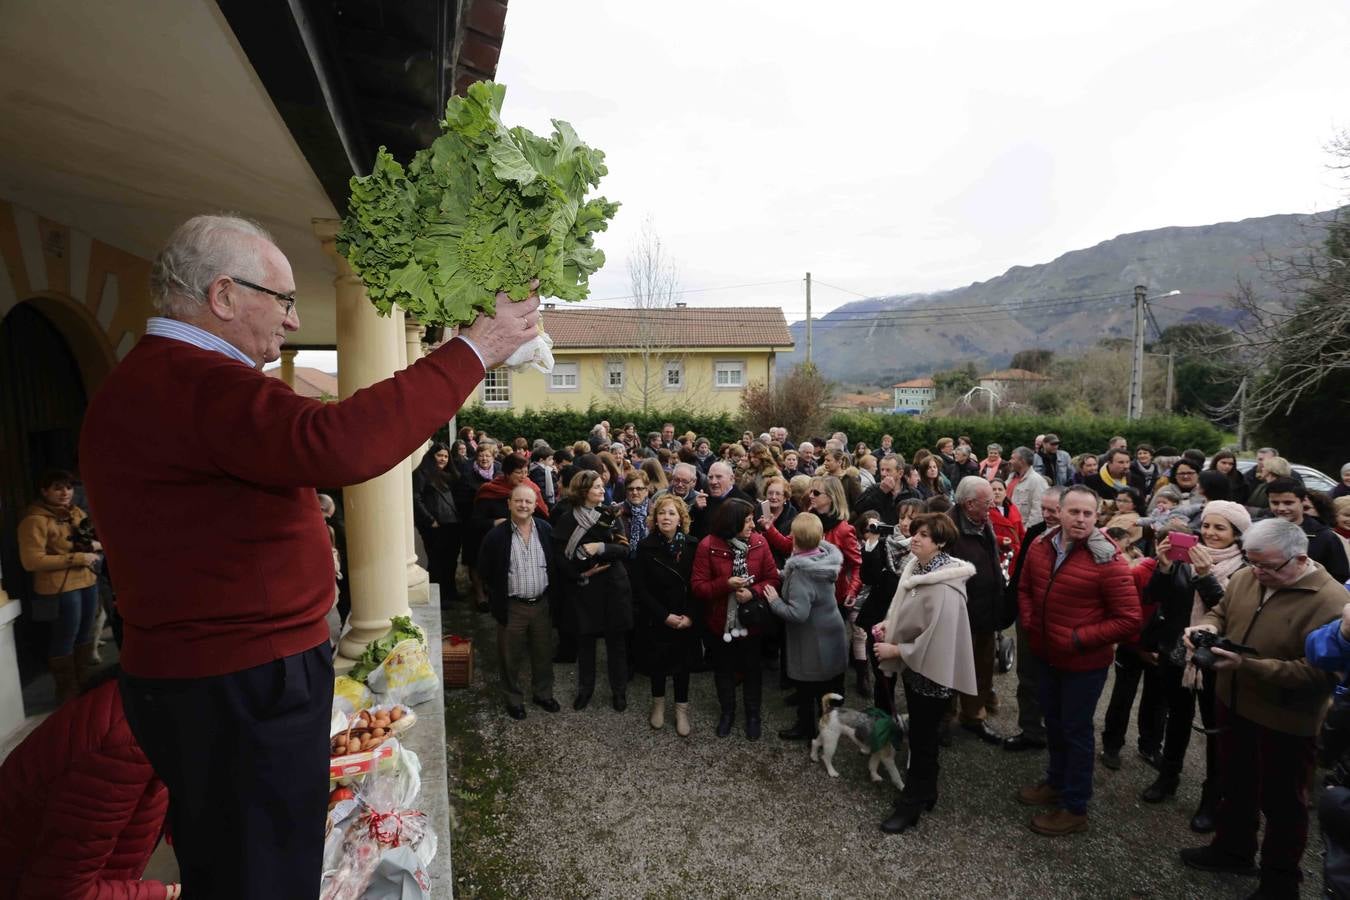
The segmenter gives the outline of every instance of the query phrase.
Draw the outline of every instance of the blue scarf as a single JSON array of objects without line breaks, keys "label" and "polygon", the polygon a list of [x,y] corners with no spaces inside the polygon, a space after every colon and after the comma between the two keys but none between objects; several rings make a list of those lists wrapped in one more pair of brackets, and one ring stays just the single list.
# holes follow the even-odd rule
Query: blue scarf
[{"label": "blue scarf", "polygon": [[647,520],[650,499],[638,505],[625,501],[624,506],[628,521],[627,535],[629,540],[629,557],[635,557],[639,543],[647,536],[648,530]]}]

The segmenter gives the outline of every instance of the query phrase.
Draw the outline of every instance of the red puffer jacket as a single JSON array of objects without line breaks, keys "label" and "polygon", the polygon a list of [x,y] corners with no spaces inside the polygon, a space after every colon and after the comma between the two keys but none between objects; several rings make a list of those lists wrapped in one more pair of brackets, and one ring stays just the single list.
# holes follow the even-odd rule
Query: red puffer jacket
[{"label": "red puffer jacket", "polygon": [[1097,528],[1087,539],[1076,544],[1057,571],[1054,567],[1056,555],[1052,540],[1061,532],[1057,526],[1035,539],[1028,550],[1019,580],[1019,601],[1020,617],[1032,654],[1055,668],[1071,671],[1085,671],[1108,667],[1113,659],[1113,644],[1134,638],[1142,623],[1139,597],[1131,570],[1115,544]]},{"label": "red puffer jacket", "polygon": [[[731,590],[727,583],[732,573],[733,552],[727,541],[710,534],[702,540],[696,548],[691,581],[693,595],[703,604],[705,626],[711,634],[720,638],[725,629],[726,603]],[[762,599],[765,585],[781,586],[781,579],[768,545],[760,534],[752,534],[748,540],[747,569],[753,581],[750,589],[757,599]],[[761,633],[758,627],[748,629],[752,635]]]},{"label": "red puffer jacket", "polygon": [[161,834],[168,804],[167,792],[132,735],[125,718],[117,683],[112,680],[64,704],[16,747],[0,767],[0,898],[60,898],[70,900],[160,900],[168,894],[164,883],[139,880]]}]

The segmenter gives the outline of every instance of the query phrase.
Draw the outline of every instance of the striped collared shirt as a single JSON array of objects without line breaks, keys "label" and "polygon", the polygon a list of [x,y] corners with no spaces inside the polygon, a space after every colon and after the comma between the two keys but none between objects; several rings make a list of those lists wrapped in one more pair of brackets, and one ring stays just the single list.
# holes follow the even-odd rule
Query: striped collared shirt
[{"label": "striped collared shirt", "polygon": [[507,594],[513,597],[534,598],[543,594],[548,586],[547,560],[540,540],[537,526],[532,523],[528,537],[524,536],[514,521],[508,521],[512,544],[507,581]]},{"label": "striped collared shirt", "polygon": [[181,341],[202,349],[222,353],[246,364],[251,368],[257,368],[257,364],[238,348],[216,335],[188,323],[164,317],[151,317],[147,322],[145,334],[168,338]]}]

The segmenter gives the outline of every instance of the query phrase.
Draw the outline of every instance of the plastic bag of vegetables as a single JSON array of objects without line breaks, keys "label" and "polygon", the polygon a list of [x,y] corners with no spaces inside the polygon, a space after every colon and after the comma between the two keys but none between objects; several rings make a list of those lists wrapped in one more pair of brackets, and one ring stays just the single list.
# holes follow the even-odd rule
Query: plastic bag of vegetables
[{"label": "plastic bag of vegetables", "polygon": [[392,629],[388,634],[369,643],[348,677],[364,683],[380,704],[405,704],[412,706],[440,696],[441,686],[430,660],[427,642],[422,630],[406,616],[391,618]]},{"label": "plastic bag of vegetables", "polygon": [[[589,276],[604,264],[604,253],[594,246],[594,234],[607,228],[619,205],[602,197],[585,198],[607,172],[602,153],[583,144],[569,123],[553,119],[554,133],[545,139],[522,127],[507,128],[499,117],[506,87],[489,81],[472,84],[464,96],[449,99],[440,137],[414,157],[406,169],[382,147],[370,176],[352,178],[348,210],[336,244],[363,281],[376,308],[386,316],[396,304],[425,325],[456,326],[470,324],[481,312],[493,316],[499,291],[518,302],[528,297],[537,278],[539,295],[577,302],[589,296]],[[541,340],[514,355],[510,364],[551,362],[550,344]]]}]

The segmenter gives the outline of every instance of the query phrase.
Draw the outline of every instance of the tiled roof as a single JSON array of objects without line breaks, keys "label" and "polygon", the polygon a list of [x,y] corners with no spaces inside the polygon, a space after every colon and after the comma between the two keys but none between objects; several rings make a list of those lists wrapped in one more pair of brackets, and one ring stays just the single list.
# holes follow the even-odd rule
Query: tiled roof
[{"label": "tiled roof", "polygon": [[[307,367],[295,367],[294,372],[294,390],[298,395],[311,398],[320,399],[325,397],[334,398],[338,397],[338,382],[336,374],[330,373]],[[264,371],[270,377],[281,378],[281,370],[279,366]]]},{"label": "tiled roof", "polygon": [[833,399],[832,406],[842,409],[852,409],[891,408],[893,397],[887,390],[873,393],[849,393],[838,395]]},{"label": "tiled roof", "polygon": [[1053,380],[1048,376],[1022,369],[1006,369],[992,372],[979,376],[979,380],[1012,381],[1048,381]]},{"label": "tiled roof", "polygon": [[924,388],[935,389],[935,383],[932,378],[924,377],[909,380],[892,385],[893,388]]},{"label": "tiled roof", "polygon": [[594,309],[570,309],[561,304],[542,312],[544,328],[552,338],[555,348],[628,348],[649,345],[658,340],[662,345],[683,347],[718,346],[791,348],[793,344],[781,307],[677,307],[655,310],[639,310],[630,308]]}]

